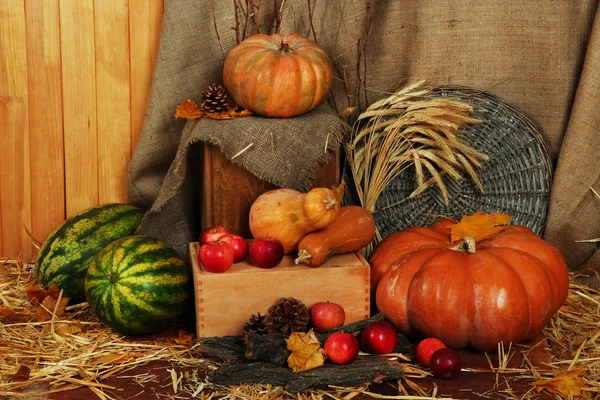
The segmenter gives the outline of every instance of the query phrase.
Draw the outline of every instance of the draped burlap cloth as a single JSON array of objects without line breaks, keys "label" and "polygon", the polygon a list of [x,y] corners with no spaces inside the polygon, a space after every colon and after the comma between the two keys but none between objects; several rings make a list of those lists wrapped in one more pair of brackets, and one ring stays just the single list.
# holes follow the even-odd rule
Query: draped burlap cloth
[{"label": "draped burlap cloth", "polygon": [[[328,52],[335,64],[337,77],[328,103],[307,116],[284,121],[253,117],[227,121],[202,120],[187,123],[173,117],[177,104],[189,97],[199,99],[202,88],[214,82],[220,83],[224,55],[236,44],[236,35],[243,37],[249,20],[248,34],[256,33],[255,19],[263,32],[268,31],[275,18],[273,1],[250,2],[261,7],[254,15],[245,13],[246,1],[238,0],[238,31],[233,1],[215,0],[178,0],[167,1],[158,61],[143,132],[129,169],[129,200],[149,210],[139,232],[161,237],[184,253],[188,241],[196,239],[199,227],[198,203],[194,196],[196,188],[197,141],[210,141],[219,145],[229,158],[251,143],[251,147],[234,161],[280,186],[302,188],[322,158],[326,144],[335,149],[348,126],[331,109],[342,112],[349,107],[357,107],[357,112],[409,81],[425,78],[431,85],[450,84],[469,86],[487,91],[516,107],[531,119],[542,132],[556,168],[545,238],[562,250],[572,270],[583,265],[600,270],[600,256],[593,243],[576,243],[580,240],[600,238],[600,201],[591,188],[600,192],[600,16],[597,0],[557,1],[538,0],[490,1],[456,0],[310,0],[311,18],[308,0],[286,0],[282,9],[281,33],[296,31],[313,38]],[[317,156],[308,159],[289,143],[293,138]]]}]

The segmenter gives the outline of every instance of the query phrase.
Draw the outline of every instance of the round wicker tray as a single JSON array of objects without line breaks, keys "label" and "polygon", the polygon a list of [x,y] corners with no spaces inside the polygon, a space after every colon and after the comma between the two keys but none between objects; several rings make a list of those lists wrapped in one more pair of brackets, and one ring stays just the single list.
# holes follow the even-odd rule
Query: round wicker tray
[{"label": "round wicker tray", "polygon": [[[417,188],[417,183],[414,168],[408,168],[390,183],[378,199],[374,217],[382,239],[390,234],[411,226],[426,226],[443,216],[459,219],[464,215],[479,211],[504,213],[513,216],[511,223],[526,226],[539,235],[543,233],[547,214],[552,176],[551,162],[540,133],[528,119],[512,107],[488,93],[468,88],[440,87],[432,91],[430,95],[465,101],[473,105],[474,110],[472,116],[481,120],[481,124],[465,125],[462,130],[466,142],[489,157],[480,167],[479,176],[484,189],[483,194],[468,177],[458,182],[445,175],[444,180],[448,190],[449,204],[445,203],[443,196],[436,184],[413,198],[408,197]],[[346,201],[356,204],[353,194],[349,192]],[[347,173],[346,181],[351,181],[351,174]]]}]

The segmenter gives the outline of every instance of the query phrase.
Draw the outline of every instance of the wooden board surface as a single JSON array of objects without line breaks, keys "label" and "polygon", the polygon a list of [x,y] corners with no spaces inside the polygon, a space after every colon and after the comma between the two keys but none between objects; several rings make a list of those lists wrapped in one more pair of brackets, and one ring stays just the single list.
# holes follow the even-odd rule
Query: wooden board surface
[{"label": "wooden board surface", "polygon": [[28,262],[35,255],[35,249],[25,228],[40,242],[67,217],[101,202],[124,201],[126,197],[126,169],[139,138],[157,56],[165,0],[1,0],[0,5],[0,173],[0,256],[15,257],[21,255]]},{"label": "wooden board surface", "polygon": [[26,40],[25,6],[23,0],[1,0],[0,6],[0,155],[0,254],[17,256],[22,249],[31,253],[32,247],[21,233],[22,225],[31,226],[31,197],[29,121],[29,100],[27,82],[27,54],[22,45]]},{"label": "wooden board surface", "polygon": [[[30,134],[30,156],[31,188],[31,232],[34,238],[44,238],[65,219],[65,186],[63,118],[62,83],[59,6],[58,0],[25,0],[27,43],[27,61],[29,108],[34,111],[29,120]],[[12,231],[15,236],[19,233]]]},{"label": "wooden board surface", "polygon": [[346,324],[369,317],[370,268],[362,256],[356,253],[333,256],[324,264],[317,268],[311,268],[305,265],[296,265],[290,255],[285,256],[279,265],[271,269],[259,268],[247,261],[234,264],[229,270],[223,273],[211,273],[203,269],[198,259],[199,243],[190,243],[190,254],[194,276],[194,287],[196,303],[197,326],[196,333],[200,337],[234,335],[242,333],[243,326],[250,316],[259,312],[264,315],[270,306],[282,297],[293,297],[303,301],[308,308],[318,301],[331,301],[343,306],[346,313]]},{"label": "wooden board surface", "polygon": [[[485,354],[464,350],[460,350],[465,367],[481,369],[477,372],[463,371],[457,379],[449,380],[442,380],[431,378],[411,378],[411,380],[431,393],[435,384],[438,397],[458,399],[499,399],[522,398],[532,390],[531,383],[535,380],[519,378],[517,374],[500,374],[497,382],[497,376],[490,368],[490,363],[494,367],[498,366],[498,357],[494,354],[489,354],[489,362]],[[105,390],[108,394],[118,399],[137,398],[141,399],[152,398],[190,398],[188,393],[174,392],[172,383],[171,370],[174,370],[178,377],[183,374],[201,370],[201,366],[187,366],[166,362],[153,362],[105,379],[102,383],[116,388]],[[549,371],[550,354],[547,348],[546,340],[541,336],[527,343],[531,345],[540,344],[531,348],[518,347],[507,366],[519,368],[524,362],[524,353],[532,365],[541,371]],[[98,399],[87,387],[79,389],[50,395],[50,399],[63,400],[82,399],[80,400]],[[398,396],[399,392],[396,382],[383,382],[385,383],[371,385],[369,390],[383,396]],[[554,399],[554,397],[543,392],[539,394],[535,391],[530,393],[536,400]],[[143,374],[153,380],[145,383],[137,383],[132,377]],[[370,399],[374,397],[359,395],[352,399]],[[415,391],[408,389],[412,396],[418,395]],[[209,395],[205,390],[202,395]],[[197,384],[191,386],[196,388]]]}]

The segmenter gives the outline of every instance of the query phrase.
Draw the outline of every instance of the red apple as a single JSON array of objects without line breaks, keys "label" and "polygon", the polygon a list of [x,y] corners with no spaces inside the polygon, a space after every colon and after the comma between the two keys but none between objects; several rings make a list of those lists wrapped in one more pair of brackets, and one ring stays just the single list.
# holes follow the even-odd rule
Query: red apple
[{"label": "red apple", "polygon": [[268,236],[256,238],[251,244],[249,251],[252,262],[259,267],[264,268],[272,268],[278,265],[281,261],[283,259],[284,251],[282,243],[278,239]]},{"label": "red apple", "polygon": [[328,302],[316,302],[311,308],[310,313],[310,317],[314,331],[321,333],[325,333],[334,328],[342,326],[345,321],[345,312],[343,307],[339,304]]},{"label": "red apple", "polygon": [[222,236],[229,233],[227,229],[221,226],[214,226],[209,228],[208,228],[203,231],[200,237],[200,245],[216,241]]},{"label": "red apple", "polygon": [[231,246],[234,253],[234,263],[240,262],[245,260],[248,253],[248,244],[246,240],[242,236],[235,234],[230,234],[222,235],[218,240],[219,242],[223,242],[227,243]]},{"label": "red apple", "polygon": [[459,375],[462,367],[462,360],[460,354],[456,351],[449,348],[442,348],[433,353],[431,357],[431,371],[435,377],[443,379],[450,379]]},{"label": "red apple", "polygon": [[234,255],[232,248],[228,243],[222,242],[210,242],[201,246],[199,255],[200,261],[205,269],[210,272],[219,273],[225,272],[233,265]]},{"label": "red apple", "polygon": [[368,353],[375,354],[385,354],[393,352],[397,344],[398,338],[396,330],[394,326],[387,322],[384,321],[380,322],[376,322],[368,324],[361,333],[360,338],[361,347]]},{"label": "red apple", "polygon": [[419,343],[416,348],[415,353],[416,360],[421,366],[425,367],[429,367],[431,358],[433,354],[439,349],[446,348],[445,344],[441,341],[435,338],[426,338]]},{"label": "red apple", "polygon": [[359,341],[355,336],[349,333],[340,332],[336,332],[330,335],[329,335],[324,344],[324,350],[329,360],[334,363],[340,365],[345,365],[350,363],[355,360],[359,352]]}]

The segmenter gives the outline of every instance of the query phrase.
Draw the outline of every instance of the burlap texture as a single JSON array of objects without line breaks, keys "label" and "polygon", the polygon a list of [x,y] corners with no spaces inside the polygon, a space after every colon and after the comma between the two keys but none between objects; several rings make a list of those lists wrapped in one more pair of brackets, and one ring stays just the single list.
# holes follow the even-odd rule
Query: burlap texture
[{"label": "burlap texture", "polygon": [[[362,108],[409,81],[425,78],[430,84],[451,84],[468,86],[488,91],[517,108],[530,118],[542,131],[553,160],[557,165],[546,237],[563,251],[572,269],[587,262],[600,269],[599,257],[590,257],[596,248],[591,244],[574,243],[576,239],[600,238],[600,199],[595,198],[590,187],[600,191],[600,160],[596,154],[600,148],[597,130],[600,125],[600,97],[598,90],[600,71],[600,20],[593,27],[599,5],[597,0],[549,2],[545,0],[478,2],[470,0],[411,1],[407,0],[312,0],[313,24],[318,42],[334,60],[339,79],[335,79],[331,104],[340,111],[349,106]],[[181,251],[197,232],[198,222],[191,211],[187,181],[175,182],[177,154],[188,154],[183,163],[190,163],[190,136],[182,132],[184,122],[172,117],[178,103],[188,97],[198,98],[202,88],[213,82],[219,82],[224,55],[235,45],[235,18],[233,2],[219,1],[179,0],[167,3],[156,73],[141,139],[130,166],[130,201],[150,210],[140,230],[161,237]],[[283,9],[282,34],[296,31],[312,37],[307,0],[287,0]],[[273,2],[263,2],[257,19],[265,32],[273,20]],[[168,193],[168,202],[159,202],[159,193]],[[213,24],[212,2],[220,43],[217,38]],[[261,129],[260,123],[251,129],[255,133]],[[227,149],[227,155],[235,154],[235,149]],[[240,10],[239,19],[246,22]]]}]

